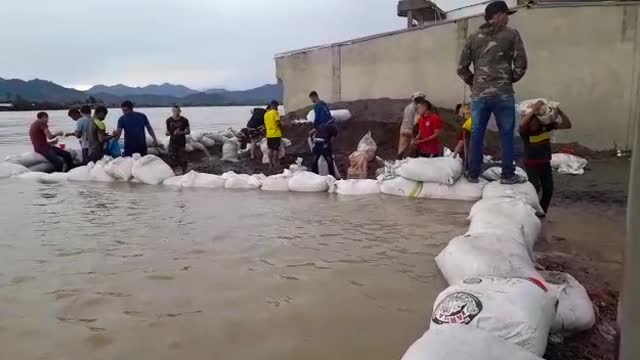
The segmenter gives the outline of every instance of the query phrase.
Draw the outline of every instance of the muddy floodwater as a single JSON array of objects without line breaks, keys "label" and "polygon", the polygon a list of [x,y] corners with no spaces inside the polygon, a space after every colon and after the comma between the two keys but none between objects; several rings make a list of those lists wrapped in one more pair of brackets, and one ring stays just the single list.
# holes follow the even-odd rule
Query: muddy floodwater
[{"label": "muddy floodwater", "polygon": [[0,344],[3,359],[210,359],[397,359],[426,326],[433,300],[444,285],[433,259],[453,236],[464,233],[469,203],[459,202],[415,201],[394,197],[335,198],[325,194],[270,194],[262,192],[175,191],[159,186],[88,183],[45,184],[15,179],[0,180],[1,213],[0,262]]}]

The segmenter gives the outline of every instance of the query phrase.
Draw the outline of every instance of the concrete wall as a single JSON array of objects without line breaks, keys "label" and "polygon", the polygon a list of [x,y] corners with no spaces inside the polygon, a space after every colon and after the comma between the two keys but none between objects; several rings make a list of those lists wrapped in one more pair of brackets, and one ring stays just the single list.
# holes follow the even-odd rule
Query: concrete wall
[{"label": "concrete wall", "polygon": [[[522,9],[512,17],[511,25],[520,31],[524,39],[530,59],[529,73],[516,87],[516,97],[521,100],[537,97],[548,97],[560,102],[573,121],[574,130],[558,133],[557,142],[577,141],[594,149],[631,148],[631,130],[640,115],[639,97],[640,71],[640,7],[637,2],[626,5],[611,5]],[[439,106],[452,107],[463,100],[468,93],[455,71],[458,55],[466,37],[483,22],[480,16],[413,30],[406,30],[343,43],[276,56],[277,78],[284,83],[285,107],[292,110],[308,105],[307,93],[314,88],[328,101],[350,100],[385,97],[406,98],[415,90],[422,90]]]}]

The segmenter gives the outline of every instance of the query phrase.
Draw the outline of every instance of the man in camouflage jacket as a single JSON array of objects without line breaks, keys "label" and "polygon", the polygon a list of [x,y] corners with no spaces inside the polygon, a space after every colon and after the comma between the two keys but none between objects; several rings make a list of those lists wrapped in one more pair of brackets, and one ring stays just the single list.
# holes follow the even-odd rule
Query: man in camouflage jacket
[{"label": "man in camouflage jacket", "polygon": [[[472,131],[470,145],[470,159],[467,179],[472,182],[477,182],[480,174],[483,159],[484,137],[490,116],[494,113],[500,132],[502,155],[502,183],[507,184],[521,183],[527,180],[515,174],[514,156],[515,108],[513,84],[523,78],[527,69],[527,57],[523,42],[518,31],[507,26],[510,16],[516,10],[510,10],[504,1],[494,1],[487,6],[485,12],[486,23],[480,26],[479,30],[468,38],[460,56],[457,73],[472,88]],[[475,74],[469,69],[473,63]]]}]

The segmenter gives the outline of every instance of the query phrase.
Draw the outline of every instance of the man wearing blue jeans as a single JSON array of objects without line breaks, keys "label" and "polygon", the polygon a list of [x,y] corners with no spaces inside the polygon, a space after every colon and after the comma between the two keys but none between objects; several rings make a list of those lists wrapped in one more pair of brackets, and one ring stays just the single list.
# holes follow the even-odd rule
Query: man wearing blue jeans
[{"label": "man wearing blue jeans", "polygon": [[[484,137],[491,114],[495,115],[500,134],[502,153],[502,184],[514,184],[526,182],[527,180],[515,174],[514,155],[515,107],[513,84],[525,75],[527,68],[527,57],[523,42],[518,31],[507,27],[509,16],[516,12],[509,9],[504,1],[494,1],[485,8],[485,22],[478,31],[469,37],[462,51],[457,71],[459,76],[472,88],[472,113],[473,123],[471,135],[469,168],[466,177],[471,182],[478,182],[483,160]],[[469,69],[473,63],[475,74]]]}]

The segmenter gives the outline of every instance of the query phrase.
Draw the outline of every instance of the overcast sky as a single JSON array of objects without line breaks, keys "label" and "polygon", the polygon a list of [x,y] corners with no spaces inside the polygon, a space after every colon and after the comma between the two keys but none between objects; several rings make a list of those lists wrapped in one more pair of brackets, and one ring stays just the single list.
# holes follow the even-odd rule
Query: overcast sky
[{"label": "overcast sky", "polygon": [[[113,85],[119,83],[138,86],[167,82],[182,84],[198,89],[217,87],[243,89],[276,82],[273,55],[280,52],[404,28],[406,21],[396,16],[397,0],[25,0],[13,1],[5,0],[0,9],[0,23],[4,30],[2,54],[0,58],[0,78],[45,79],[67,86],[83,88],[96,84]],[[442,0],[436,1],[444,10],[481,1],[477,0]]]}]

